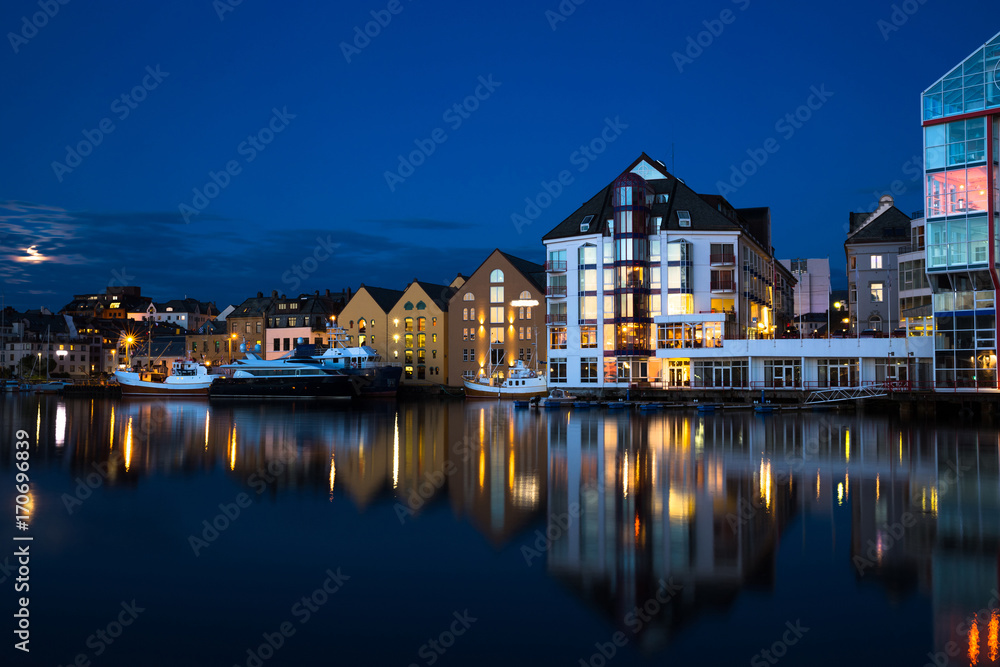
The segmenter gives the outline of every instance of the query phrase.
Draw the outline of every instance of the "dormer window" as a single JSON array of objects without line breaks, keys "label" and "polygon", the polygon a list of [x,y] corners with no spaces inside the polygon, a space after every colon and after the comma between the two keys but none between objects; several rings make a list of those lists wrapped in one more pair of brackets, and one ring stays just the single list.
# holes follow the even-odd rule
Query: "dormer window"
[{"label": "dormer window", "polygon": [[668,203],[668,199],[669,195],[667,194],[656,194],[654,198],[654,203],[660,204],[664,204]]},{"label": "dormer window", "polygon": [[691,219],[689,211],[683,210],[678,210],[677,213],[678,219],[678,223],[680,227],[691,227]]},{"label": "dormer window", "polygon": [[589,232],[590,228],[590,224],[594,217],[593,215],[587,215],[583,220],[580,225],[580,231],[583,233]]}]

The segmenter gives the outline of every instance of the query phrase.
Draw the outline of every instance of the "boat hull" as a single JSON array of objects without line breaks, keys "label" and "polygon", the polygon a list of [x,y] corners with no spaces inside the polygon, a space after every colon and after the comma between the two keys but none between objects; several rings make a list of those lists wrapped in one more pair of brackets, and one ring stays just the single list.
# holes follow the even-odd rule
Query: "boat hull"
[{"label": "boat hull", "polygon": [[209,396],[214,399],[305,399],[348,400],[359,394],[363,383],[362,378],[345,374],[332,374],[319,376],[262,377],[238,378],[223,378],[213,383],[209,391]]},{"label": "boat hull", "polygon": [[210,379],[186,382],[156,382],[141,380],[137,373],[119,371],[115,374],[123,397],[137,396],[207,397],[210,386],[217,377],[213,375]]},{"label": "boat hull", "polygon": [[535,397],[543,397],[549,393],[544,385],[531,385],[507,387],[497,387],[466,380],[464,384],[466,398],[475,399],[502,399],[523,400]]}]

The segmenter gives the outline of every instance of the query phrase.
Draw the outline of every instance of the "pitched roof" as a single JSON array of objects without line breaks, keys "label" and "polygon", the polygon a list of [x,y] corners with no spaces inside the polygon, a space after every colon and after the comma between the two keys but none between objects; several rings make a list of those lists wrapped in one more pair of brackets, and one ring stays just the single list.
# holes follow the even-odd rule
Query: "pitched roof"
[{"label": "pitched roof", "polygon": [[856,243],[881,242],[908,242],[910,234],[910,227],[911,218],[893,205],[887,204],[876,211],[877,215],[873,217],[873,213],[849,213],[850,231],[844,246]]},{"label": "pitched roof", "polygon": [[362,283],[358,291],[365,290],[383,311],[388,313],[403,295],[403,291],[380,287],[368,286]]},{"label": "pitched roof", "polygon": [[514,256],[497,249],[496,251],[509,261],[512,266],[516,269],[541,291],[544,291],[547,280],[544,266],[540,264]]},{"label": "pitched roof", "polygon": [[458,290],[450,286],[435,284],[416,280],[410,284],[416,283],[435,303],[442,311],[447,312],[450,299]]},{"label": "pitched roof", "polygon": [[[672,232],[697,231],[738,231],[752,237],[765,251],[770,252],[769,236],[770,214],[768,207],[736,209],[721,195],[699,195],[682,181],[669,173],[661,163],[642,153],[623,173],[628,173],[644,162],[664,177],[646,180],[655,195],[667,195],[667,202],[652,204],[652,215],[663,218],[662,228]],[[614,180],[544,236],[543,241],[596,234],[605,235],[608,231],[607,221],[614,219],[613,200]],[[681,227],[677,214],[680,210],[690,214],[690,227]],[[581,232],[580,226],[586,216],[592,216],[587,232]],[[744,216],[750,216],[749,222]],[[767,233],[763,233],[766,225]]]}]

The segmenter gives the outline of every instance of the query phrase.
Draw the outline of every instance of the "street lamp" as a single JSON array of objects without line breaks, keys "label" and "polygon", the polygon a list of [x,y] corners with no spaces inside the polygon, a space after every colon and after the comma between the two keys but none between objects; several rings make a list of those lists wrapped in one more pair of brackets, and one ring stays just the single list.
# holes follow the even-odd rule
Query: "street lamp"
[{"label": "street lamp", "polygon": [[237,334],[235,332],[230,335],[229,344],[229,363],[232,364],[233,360],[233,344],[236,338],[237,338]]}]

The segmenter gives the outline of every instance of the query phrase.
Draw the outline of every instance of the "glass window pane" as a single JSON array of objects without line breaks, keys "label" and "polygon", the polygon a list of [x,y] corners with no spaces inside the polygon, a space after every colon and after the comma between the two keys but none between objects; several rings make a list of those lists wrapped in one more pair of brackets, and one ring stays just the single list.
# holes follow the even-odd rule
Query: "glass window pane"
[{"label": "glass window pane", "polygon": [[925,139],[927,147],[943,146],[946,142],[945,139],[946,133],[945,131],[946,125],[935,125],[925,129]]}]

